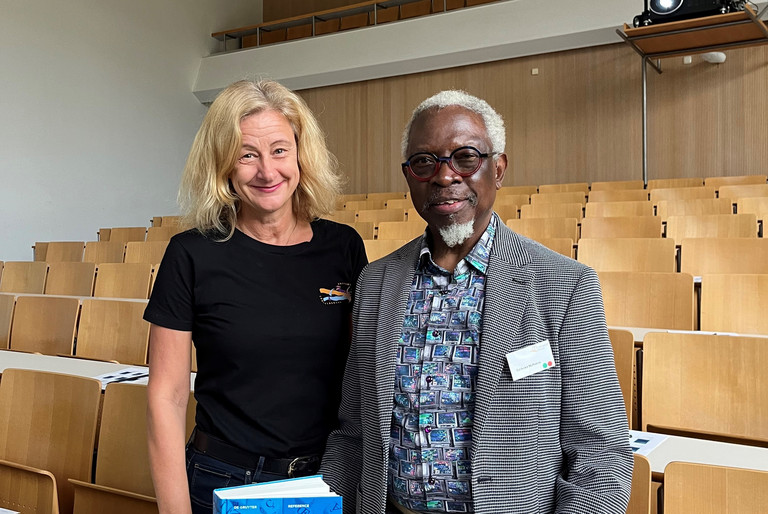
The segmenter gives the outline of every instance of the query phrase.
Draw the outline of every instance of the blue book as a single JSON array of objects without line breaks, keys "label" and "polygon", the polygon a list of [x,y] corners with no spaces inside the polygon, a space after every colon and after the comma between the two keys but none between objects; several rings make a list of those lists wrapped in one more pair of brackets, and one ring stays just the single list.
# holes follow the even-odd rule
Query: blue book
[{"label": "blue book", "polygon": [[213,495],[214,514],[235,514],[246,512],[253,514],[342,514],[342,497],[332,492],[320,475],[306,477],[232,487],[215,489]]}]

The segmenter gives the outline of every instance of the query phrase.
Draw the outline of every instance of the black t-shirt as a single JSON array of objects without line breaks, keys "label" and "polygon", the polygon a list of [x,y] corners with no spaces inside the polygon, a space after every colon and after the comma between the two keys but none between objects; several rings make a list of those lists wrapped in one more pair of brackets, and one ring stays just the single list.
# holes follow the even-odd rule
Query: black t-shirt
[{"label": "black t-shirt", "polygon": [[328,433],[335,426],[343,371],[349,346],[351,319],[351,292],[358,275],[367,261],[362,239],[351,227],[324,220],[311,222],[313,233],[311,241],[287,247],[264,244],[237,230],[227,242],[216,242],[193,230],[176,235],[171,240],[164,256],[144,318],[151,323],[174,330],[191,331],[197,354],[198,371],[195,383],[195,396],[197,400],[196,424],[202,431],[247,451],[270,457],[298,456],[322,453]]}]

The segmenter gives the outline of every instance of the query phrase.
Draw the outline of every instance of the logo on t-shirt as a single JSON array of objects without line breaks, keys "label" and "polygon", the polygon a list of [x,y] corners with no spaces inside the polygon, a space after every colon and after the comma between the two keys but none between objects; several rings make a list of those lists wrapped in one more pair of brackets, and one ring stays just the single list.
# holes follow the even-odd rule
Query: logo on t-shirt
[{"label": "logo on t-shirt", "polygon": [[336,304],[346,302],[351,302],[350,283],[338,283],[333,289],[321,288],[319,289],[321,301],[325,304]]}]

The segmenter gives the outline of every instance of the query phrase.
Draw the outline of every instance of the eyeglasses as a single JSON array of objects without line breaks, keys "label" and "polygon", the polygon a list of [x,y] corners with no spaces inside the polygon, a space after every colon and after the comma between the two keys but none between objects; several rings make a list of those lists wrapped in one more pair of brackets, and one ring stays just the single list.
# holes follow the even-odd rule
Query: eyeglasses
[{"label": "eyeglasses", "polygon": [[482,153],[477,149],[471,146],[463,146],[452,151],[448,157],[440,157],[428,152],[421,152],[411,155],[402,165],[403,172],[407,172],[418,181],[424,182],[428,181],[437,174],[442,163],[446,163],[451,170],[462,177],[469,177],[479,170],[483,163],[483,160],[495,153]]}]

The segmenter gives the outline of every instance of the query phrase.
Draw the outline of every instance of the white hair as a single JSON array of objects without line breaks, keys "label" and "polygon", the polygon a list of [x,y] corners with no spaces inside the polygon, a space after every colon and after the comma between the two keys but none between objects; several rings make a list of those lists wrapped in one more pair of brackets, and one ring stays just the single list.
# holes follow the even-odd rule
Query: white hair
[{"label": "white hair", "polygon": [[453,248],[462,244],[470,239],[474,233],[474,218],[464,223],[454,223],[437,229],[443,241],[448,247]]},{"label": "white hair", "polygon": [[499,154],[504,152],[506,139],[504,122],[502,118],[486,101],[460,90],[444,90],[426,99],[415,108],[404,130],[401,145],[403,158],[407,158],[406,152],[410,136],[411,127],[416,117],[424,111],[434,107],[441,109],[450,106],[460,106],[481,116],[484,122],[487,134],[492,143],[492,152]]}]

